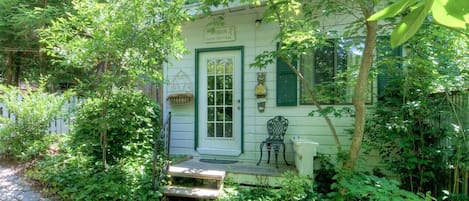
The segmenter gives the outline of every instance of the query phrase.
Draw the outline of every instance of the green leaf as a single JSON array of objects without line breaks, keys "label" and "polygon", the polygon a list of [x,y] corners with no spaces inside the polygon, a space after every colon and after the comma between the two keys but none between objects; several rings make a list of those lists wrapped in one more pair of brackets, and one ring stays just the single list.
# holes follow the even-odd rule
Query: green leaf
[{"label": "green leaf", "polygon": [[465,0],[448,0],[448,1],[445,6],[445,7],[449,14],[450,13],[451,13],[457,16],[462,16],[466,24],[469,24],[469,1]]},{"label": "green leaf", "polygon": [[400,13],[411,5],[415,4],[416,0],[401,0],[379,11],[371,16],[366,20],[370,21],[374,21],[390,17],[393,17]]},{"label": "green leaf", "polygon": [[448,2],[455,2],[458,0],[435,0],[433,4],[432,9],[433,18],[439,23],[446,26],[454,28],[462,29],[466,29],[466,23],[464,17],[464,12],[467,12],[469,9],[469,7],[466,7],[462,4],[467,4],[468,1],[464,2],[460,2],[459,6],[458,7],[450,6],[452,5]]},{"label": "green leaf", "polygon": [[415,34],[422,24],[431,8],[434,0],[428,0],[427,2],[417,5],[415,9],[410,12],[409,14],[404,17],[400,23],[391,34],[391,43],[392,49],[404,43]]}]

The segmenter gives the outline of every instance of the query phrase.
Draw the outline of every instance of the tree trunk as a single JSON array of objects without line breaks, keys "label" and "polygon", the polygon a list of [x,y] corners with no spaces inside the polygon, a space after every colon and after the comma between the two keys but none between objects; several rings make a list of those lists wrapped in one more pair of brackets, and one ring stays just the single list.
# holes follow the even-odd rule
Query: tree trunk
[{"label": "tree trunk", "polygon": [[[377,23],[376,21],[366,21],[366,40],[361,63],[357,82],[354,90],[354,94],[352,100],[355,110],[355,114],[354,133],[352,138],[352,142],[347,160],[345,161],[344,166],[345,170],[351,172],[355,169],[356,163],[359,156],[360,151],[363,139],[365,122],[366,114],[366,108],[365,104],[366,94],[368,82],[369,73],[373,60],[373,53],[376,45]],[[366,20],[372,13],[367,5],[360,5]]]},{"label": "tree trunk", "polygon": [[7,85],[11,85],[13,81],[13,67],[12,63],[13,58],[12,57],[12,53],[10,52],[8,52],[6,58],[6,65],[7,69],[6,74],[6,83]]},{"label": "tree trunk", "polygon": [[[108,122],[107,113],[108,109],[107,100],[107,93],[105,90],[101,93],[100,93],[103,103],[101,115],[101,128],[100,141],[102,152],[103,171],[107,171],[108,166],[107,161],[107,142]],[[99,63],[97,69],[98,79],[101,79],[104,73],[107,71],[108,67],[108,63],[109,62],[106,61]]]},{"label": "tree trunk", "polygon": [[17,86],[19,86],[20,82],[21,66],[17,64],[18,65],[15,65],[14,79],[16,87]]}]

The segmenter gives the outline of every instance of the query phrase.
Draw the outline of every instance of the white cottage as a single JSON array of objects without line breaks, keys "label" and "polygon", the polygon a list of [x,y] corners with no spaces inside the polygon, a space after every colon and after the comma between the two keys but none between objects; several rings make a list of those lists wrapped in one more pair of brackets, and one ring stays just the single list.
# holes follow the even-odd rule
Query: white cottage
[{"label": "white cottage", "polygon": [[[298,82],[294,74],[280,62],[275,63],[262,70],[249,67],[256,56],[264,51],[275,50],[278,42],[273,39],[279,28],[277,24],[262,23],[261,17],[265,7],[252,7],[240,5],[216,11],[224,16],[224,25],[211,30],[209,18],[199,19],[184,25],[182,34],[186,39],[186,47],[190,52],[180,60],[173,60],[165,68],[165,78],[170,81],[164,89],[165,101],[164,114],[172,113],[171,146],[171,154],[187,154],[198,158],[227,159],[256,164],[261,154],[260,143],[268,137],[266,125],[267,121],[277,115],[283,116],[290,121],[285,137],[286,149],[286,161],[290,163],[294,162],[294,150],[290,139],[296,136],[319,143],[318,153],[335,155],[337,151],[333,137],[324,119],[317,115],[312,117],[308,115],[314,108]],[[360,60],[362,43],[351,45],[344,45],[361,39],[330,39],[332,46],[322,52],[316,51],[304,57],[299,63],[299,68],[311,84],[332,81],[337,74],[347,68],[357,65]],[[346,130],[352,128],[353,117],[332,118],[342,144],[346,148],[350,143],[350,136]],[[339,99],[333,100],[320,100],[326,105],[337,107],[351,107],[351,87],[346,87],[337,92]],[[324,20],[324,28],[330,31],[342,32],[346,23],[352,20],[349,16],[336,16]],[[370,94],[377,94],[377,85],[375,81],[370,88]],[[370,95],[368,102],[371,104],[376,101],[376,95]],[[265,85],[265,95],[259,87],[260,82]],[[283,156],[279,155],[279,163],[284,163]],[[265,166],[266,153],[261,163]]]}]

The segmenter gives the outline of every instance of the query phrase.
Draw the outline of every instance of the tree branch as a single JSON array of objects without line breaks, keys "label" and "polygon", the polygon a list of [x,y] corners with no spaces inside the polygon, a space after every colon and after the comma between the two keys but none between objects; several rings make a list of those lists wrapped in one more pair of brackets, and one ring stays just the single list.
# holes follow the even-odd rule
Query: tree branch
[{"label": "tree branch", "polygon": [[[295,67],[290,60],[286,59],[284,55],[280,55],[280,59],[282,59],[300,80],[300,81],[305,89],[307,90],[308,94],[312,101],[313,105],[317,108],[318,112],[322,112],[322,108],[321,106],[318,102],[315,96],[310,87],[308,82],[305,81],[303,76]],[[338,153],[342,152],[342,147],[335,128],[333,124],[331,119],[327,116],[323,116],[330,130],[336,144],[336,146]],[[280,26],[280,32],[279,47],[280,49],[283,45],[283,41],[284,25],[283,27],[284,22],[282,17],[276,8],[275,10],[274,8],[277,21],[279,22]],[[273,1],[271,0],[270,1],[270,2],[273,6]]]}]

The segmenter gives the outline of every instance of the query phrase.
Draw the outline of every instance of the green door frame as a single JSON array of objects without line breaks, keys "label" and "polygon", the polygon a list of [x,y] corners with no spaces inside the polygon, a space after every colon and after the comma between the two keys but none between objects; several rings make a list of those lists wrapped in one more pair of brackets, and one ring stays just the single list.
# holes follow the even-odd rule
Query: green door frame
[{"label": "green door frame", "polygon": [[199,103],[198,99],[199,93],[198,89],[199,75],[199,54],[207,52],[215,52],[226,51],[239,50],[241,53],[241,101],[241,129],[241,153],[244,153],[244,46],[231,46],[227,47],[205,48],[196,48],[195,51],[195,98],[194,105],[195,109],[194,134],[195,132],[194,141],[194,150],[197,150],[199,143],[198,117],[199,113],[198,105]]}]

